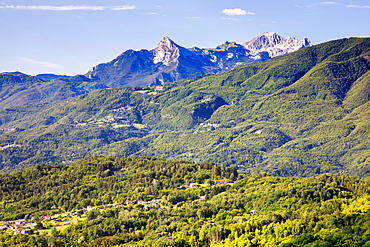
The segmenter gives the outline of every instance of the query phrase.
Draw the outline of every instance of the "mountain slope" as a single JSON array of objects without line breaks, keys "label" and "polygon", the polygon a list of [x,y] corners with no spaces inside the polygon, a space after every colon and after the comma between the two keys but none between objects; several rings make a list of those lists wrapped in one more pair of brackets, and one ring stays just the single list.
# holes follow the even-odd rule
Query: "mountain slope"
[{"label": "mountain slope", "polygon": [[46,81],[36,76],[23,75],[17,75],[6,73],[2,73],[0,76],[1,89],[0,90],[0,108],[16,105],[32,104],[39,103],[46,103],[61,100],[83,94],[88,92],[77,83],[67,80],[56,80]]},{"label": "mountain slope", "polygon": [[292,176],[308,176],[329,172],[365,176],[370,172],[368,156],[370,148],[369,136],[369,71],[370,39],[351,38],[338,40],[302,49],[290,54],[273,58],[263,62],[241,66],[222,74],[202,76],[148,88],[119,88],[102,90],[68,100],[46,105],[17,106],[0,111],[1,128],[17,129],[0,133],[0,146],[19,145],[2,151],[2,170],[8,171],[42,162],[67,162],[87,155],[152,156],[213,162],[226,165],[237,165],[239,170],[246,173],[266,171],[275,175]]}]

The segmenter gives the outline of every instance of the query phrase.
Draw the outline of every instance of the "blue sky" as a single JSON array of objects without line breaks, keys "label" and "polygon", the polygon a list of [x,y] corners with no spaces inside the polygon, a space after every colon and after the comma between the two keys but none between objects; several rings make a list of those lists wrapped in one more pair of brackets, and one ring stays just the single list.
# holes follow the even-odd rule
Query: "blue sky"
[{"label": "blue sky", "polygon": [[291,36],[301,39],[307,37],[315,44],[346,37],[370,37],[370,0],[341,0],[331,1],[297,0],[189,0],[185,1],[175,0],[33,0],[0,0],[0,23],[1,27],[0,50],[0,72],[9,71],[20,71],[28,74],[51,73],[72,75],[85,73],[92,67],[103,62],[108,62],[127,49],[153,49],[163,36],[168,36],[178,44],[185,47],[197,46],[204,48],[214,47],[227,41],[245,42],[264,32],[276,32],[284,37]]}]

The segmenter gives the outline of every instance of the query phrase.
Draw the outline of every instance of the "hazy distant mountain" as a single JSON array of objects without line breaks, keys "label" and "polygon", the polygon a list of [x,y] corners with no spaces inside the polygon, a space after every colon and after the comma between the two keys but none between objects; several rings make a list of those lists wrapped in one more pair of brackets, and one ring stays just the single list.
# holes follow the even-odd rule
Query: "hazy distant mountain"
[{"label": "hazy distant mountain", "polygon": [[81,83],[77,83],[70,80],[49,80],[51,81],[44,80],[37,76],[32,76],[16,72],[18,73],[0,73],[0,108],[17,105],[33,104],[42,103],[46,103],[61,100],[89,92],[81,86]]},{"label": "hazy distant mountain", "polygon": [[36,75],[36,76],[44,80],[48,80],[47,81],[55,79],[68,79],[72,76],[63,75],[49,74],[40,74]]},{"label": "hazy distant mountain", "polygon": [[109,87],[126,86],[138,86],[159,85],[165,82],[172,82],[181,79],[189,78],[205,74],[213,74],[227,71],[237,66],[266,60],[273,57],[290,53],[307,46],[311,46],[311,42],[307,39],[300,41],[291,37],[285,38],[273,32],[268,32],[242,44],[238,44],[234,42],[227,42],[215,48],[209,49],[195,47],[191,48],[185,48],[177,44],[168,37],[164,37],[153,50],[148,50],[143,49],[139,51],[127,50],[110,62],[100,64],[94,67],[85,75],[92,80],[99,81],[103,84]]}]

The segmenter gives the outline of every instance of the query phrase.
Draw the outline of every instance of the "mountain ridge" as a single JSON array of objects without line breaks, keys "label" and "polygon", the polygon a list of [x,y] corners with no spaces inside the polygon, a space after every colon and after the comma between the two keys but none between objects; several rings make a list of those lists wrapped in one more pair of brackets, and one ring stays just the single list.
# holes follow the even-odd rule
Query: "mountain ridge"
[{"label": "mountain ridge", "polygon": [[[13,82],[15,90],[6,90],[0,91],[2,98],[0,102],[0,108],[17,105],[40,103],[47,103],[65,99],[90,92],[99,89],[124,86],[141,87],[145,87],[151,85],[161,85],[164,83],[199,76],[206,74],[213,74],[227,71],[234,67],[249,63],[267,60],[271,57],[269,51],[258,52],[258,50],[249,51],[243,46],[233,42],[233,46],[227,43],[217,46],[222,48],[207,49],[195,47],[191,48],[186,48],[177,44],[168,37],[163,37],[154,49],[148,50],[144,49],[137,51],[130,49],[123,52],[118,56],[109,62],[99,64],[95,66],[83,75],[68,76],[51,74],[40,74],[35,76],[41,80],[36,84],[29,85],[22,83],[16,83],[21,75],[27,77],[28,82],[36,78],[19,72],[7,72],[8,76],[13,76]],[[281,54],[290,52],[301,47],[301,45],[294,44],[290,50],[283,51],[281,45],[275,53]],[[270,45],[269,49],[272,51],[279,40],[283,41],[286,39],[276,34],[275,35],[276,40],[274,45]],[[308,47],[312,44],[307,43]]]},{"label": "mountain ridge", "polygon": [[283,55],[296,51],[299,49],[310,46],[312,45],[310,41],[306,38],[300,41],[293,37],[283,37],[273,32],[265,32],[259,36],[252,39],[242,44],[246,48],[256,53],[263,52],[267,52],[271,58],[276,56]]},{"label": "mountain ridge", "polygon": [[[275,56],[284,55],[304,47],[311,46],[311,42],[307,39],[300,41],[291,37],[285,38],[273,32],[269,32],[261,35],[253,39],[242,44],[238,44],[234,42],[227,42],[213,49],[200,48],[196,47],[188,48],[183,47],[177,44],[167,36],[162,38],[154,49],[137,51],[129,50],[123,53],[110,62],[96,65],[84,75],[90,79],[103,81],[108,79],[111,81],[117,81],[112,85],[120,84],[130,86],[136,86],[159,85],[168,82],[198,76],[204,74],[212,74],[224,72],[238,66],[255,62],[264,61]],[[139,82],[135,78],[131,78],[135,73],[137,66],[141,71],[147,71],[148,76]],[[129,58],[132,53],[139,58],[131,62]],[[124,65],[117,74],[117,67]],[[127,64],[131,64],[131,68],[127,68]],[[217,49],[222,46],[224,49]],[[121,62],[126,59],[126,63]]]}]

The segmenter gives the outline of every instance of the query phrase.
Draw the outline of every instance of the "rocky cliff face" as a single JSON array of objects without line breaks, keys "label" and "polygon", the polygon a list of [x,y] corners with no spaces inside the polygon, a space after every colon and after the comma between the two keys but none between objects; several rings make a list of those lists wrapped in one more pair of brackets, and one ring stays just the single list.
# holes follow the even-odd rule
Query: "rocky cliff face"
[{"label": "rocky cliff face", "polygon": [[311,42],[307,39],[300,41],[292,37],[285,38],[275,33],[265,33],[253,39],[242,44],[238,44],[234,42],[227,42],[213,49],[197,48],[199,47],[187,48],[183,47],[177,44],[168,37],[164,37],[152,51],[145,50],[137,51],[129,50],[124,52],[115,59],[107,63],[97,65],[86,74],[87,77],[109,87],[126,86],[140,86],[157,85],[181,79],[189,78],[205,74],[225,72],[237,66],[266,60],[273,57],[290,53],[307,46],[311,46]]},{"label": "rocky cliff face", "polygon": [[267,52],[270,58],[274,57],[287,54],[298,50],[304,47],[311,46],[311,42],[306,38],[304,40],[300,41],[293,37],[283,37],[273,32],[266,32],[261,35],[253,39],[242,44],[245,48],[251,51],[251,54],[256,54],[263,52]]},{"label": "rocky cliff face", "polygon": [[179,46],[169,38],[168,37],[164,37],[158,44],[157,46],[152,52],[154,56],[153,60],[154,64],[162,63],[163,65],[167,66],[171,64],[172,63],[177,62],[179,57],[180,57],[180,49],[181,47]]}]

